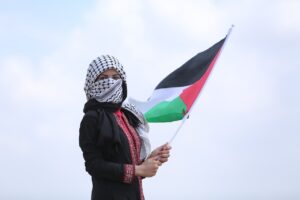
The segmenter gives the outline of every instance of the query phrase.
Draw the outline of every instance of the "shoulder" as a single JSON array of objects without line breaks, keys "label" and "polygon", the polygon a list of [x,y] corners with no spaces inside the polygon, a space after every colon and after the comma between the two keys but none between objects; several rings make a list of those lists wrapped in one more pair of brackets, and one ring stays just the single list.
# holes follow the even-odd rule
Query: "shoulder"
[{"label": "shoulder", "polygon": [[90,110],[86,112],[83,117],[81,121],[81,126],[83,125],[92,124],[96,124],[98,119],[99,113],[98,115],[98,111],[94,110]]},{"label": "shoulder", "polygon": [[94,110],[90,110],[88,111],[84,114],[83,119],[88,118],[98,118],[98,111]]},{"label": "shoulder", "polygon": [[149,132],[149,127],[148,123],[145,118],[143,114],[134,104],[130,103],[124,103],[122,106],[123,110],[129,114],[128,116],[132,115],[137,124],[136,127],[137,128],[143,129],[145,132]]},{"label": "shoulder", "polygon": [[103,109],[99,109],[95,110],[88,110],[84,115],[81,122],[83,125],[83,123],[86,124],[104,124],[111,120],[107,119],[110,118],[112,118],[111,113],[106,111]]}]

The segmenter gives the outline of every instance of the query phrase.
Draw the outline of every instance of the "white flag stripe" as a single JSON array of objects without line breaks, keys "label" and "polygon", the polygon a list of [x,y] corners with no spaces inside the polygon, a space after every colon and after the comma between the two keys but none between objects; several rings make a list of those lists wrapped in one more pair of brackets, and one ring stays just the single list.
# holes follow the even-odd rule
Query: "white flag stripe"
[{"label": "white flag stripe", "polygon": [[179,87],[165,88],[161,88],[153,91],[153,94],[149,97],[147,101],[144,102],[129,98],[129,102],[135,105],[142,113],[146,113],[148,111],[157,104],[163,101],[170,101],[179,96],[183,90],[190,86],[185,86],[183,87]]}]

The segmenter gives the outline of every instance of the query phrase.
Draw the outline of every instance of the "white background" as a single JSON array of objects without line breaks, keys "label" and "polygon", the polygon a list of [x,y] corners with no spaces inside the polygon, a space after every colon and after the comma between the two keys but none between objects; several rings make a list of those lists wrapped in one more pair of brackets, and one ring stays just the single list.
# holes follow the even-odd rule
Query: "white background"
[{"label": "white background", "polygon": [[[196,54],[208,48],[225,36],[232,23],[235,27],[190,117],[174,142],[170,161],[161,168],[155,178],[143,180],[146,199],[155,200],[165,199],[252,200],[300,199],[300,134],[299,119],[300,115],[299,74],[300,1],[295,0],[275,1],[168,0],[158,0],[60,1],[26,1],[16,0],[8,1],[0,0],[0,94],[0,118],[1,122],[0,141],[0,198],[5,200],[66,199],[82,200],[90,198],[91,183],[89,175],[85,171],[82,155],[78,143],[78,130],[85,98],[83,88],[87,68],[92,59],[102,54],[111,54],[117,57],[125,67],[128,77],[129,96],[145,101],[161,79]],[[175,122],[166,124],[151,124],[150,136],[154,147],[167,142],[179,124]]]}]

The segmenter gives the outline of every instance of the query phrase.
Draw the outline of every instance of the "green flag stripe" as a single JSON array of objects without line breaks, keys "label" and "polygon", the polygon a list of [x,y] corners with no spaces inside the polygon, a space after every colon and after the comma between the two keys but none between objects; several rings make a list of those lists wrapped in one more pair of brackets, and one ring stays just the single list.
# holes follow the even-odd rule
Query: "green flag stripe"
[{"label": "green flag stripe", "polygon": [[187,109],[186,105],[184,103],[180,97],[178,97],[170,101],[165,101],[161,102],[156,105],[151,109],[147,112],[145,114],[146,120],[149,122],[169,122],[173,121],[180,120],[182,119]]}]

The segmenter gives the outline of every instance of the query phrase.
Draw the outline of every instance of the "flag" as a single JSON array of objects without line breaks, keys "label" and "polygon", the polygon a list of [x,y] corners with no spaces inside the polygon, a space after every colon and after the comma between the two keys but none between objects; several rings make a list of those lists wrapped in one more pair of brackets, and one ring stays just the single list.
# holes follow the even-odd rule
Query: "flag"
[{"label": "flag", "polygon": [[219,55],[227,36],[208,49],[197,54],[162,80],[155,88],[150,98],[146,102],[142,102],[131,99],[129,100],[138,107],[143,113],[148,122],[170,122],[180,120],[188,113],[197,98],[203,87]]}]

